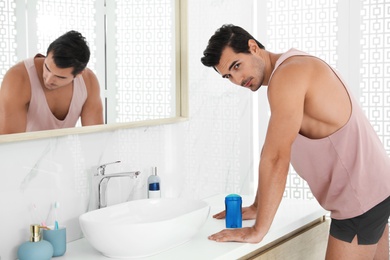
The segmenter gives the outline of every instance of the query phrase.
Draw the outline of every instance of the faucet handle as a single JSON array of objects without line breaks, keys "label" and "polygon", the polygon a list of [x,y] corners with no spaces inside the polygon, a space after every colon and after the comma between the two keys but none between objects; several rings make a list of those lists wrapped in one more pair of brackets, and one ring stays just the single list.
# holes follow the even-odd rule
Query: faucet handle
[{"label": "faucet handle", "polygon": [[98,177],[100,175],[105,175],[105,168],[106,166],[111,164],[120,163],[121,161],[119,160],[117,161],[116,161],[100,165],[97,169],[98,172],[97,173]]}]

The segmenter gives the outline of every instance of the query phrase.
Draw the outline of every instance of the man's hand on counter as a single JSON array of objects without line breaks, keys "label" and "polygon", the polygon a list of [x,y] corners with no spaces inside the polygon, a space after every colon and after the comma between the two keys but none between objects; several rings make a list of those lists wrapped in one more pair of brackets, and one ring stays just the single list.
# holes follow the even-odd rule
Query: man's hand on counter
[{"label": "man's hand on counter", "polygon": [[260,234],[260,232],[256,232],[255,227],[244,227],[246,228],[229,229],[225,229],[208,237],[211,240],[213,240],[217,242],[239,242],[252,243],[256,243],[260,242],[263,238]]},{"label": "man's hand on counter", "polygon": [[[255,229],[255,227],[244,227],[246,228],[230,229],[226,229],[219,232],[208,237],[211,241],[212,240],[219,242],[240,242],[253,243],[257,243],[261,241],[263,237]],[[242,219],[247,220],[256,219],[257,209],[254,205],[250,205],[252,206],[242,208]],[[226,215],[225,210],[214,215],[213,214],[213,218],[220,219],[224,219]]]}]

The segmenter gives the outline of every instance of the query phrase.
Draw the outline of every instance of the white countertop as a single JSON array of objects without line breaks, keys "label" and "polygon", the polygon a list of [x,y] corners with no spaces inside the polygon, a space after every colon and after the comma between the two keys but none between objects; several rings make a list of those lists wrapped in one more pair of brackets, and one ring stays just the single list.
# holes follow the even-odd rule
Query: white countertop
[{"label": "white countertop", "polygon": [[[174,248],[153,256],[141,258],[147,260],[167,259],[172,260],[177,259],[196,260],[200,259],[204,260],[211,259],[237,259],[286,235],[305,225],[310,223],[327,214],[327,211],[321,208],[316,200],[305,200],[283,199],[269,232],[261,242],[257,244],[238,243],[230,242],[220,243],[208,240],[208,236],[225,228],[225,221],[213,219],[212,215],[224,209],[224,201],[225,195],[218,195],[205,199],[211,207],[210,214],[206,222],[197,235],[187,242]],[[56,259],[66,260],[70,259],[95,260],[104,260],[115,259],[103,256],[90,245],[87,240],[83,238],[67,244],[67,251],[65,255]],[[253,197],[243,196],[243,206],[247,206],[253,203]],[[243,227],[254,225],[254,219],[247,221],[243,221]]]}]

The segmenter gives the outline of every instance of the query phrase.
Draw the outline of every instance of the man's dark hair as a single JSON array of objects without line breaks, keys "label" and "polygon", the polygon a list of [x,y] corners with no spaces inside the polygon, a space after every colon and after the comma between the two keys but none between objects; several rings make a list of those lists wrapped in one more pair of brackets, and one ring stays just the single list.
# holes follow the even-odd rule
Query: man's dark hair
[{"label": "man's dark hair", "polygon": [[219,64],[219,63],[223,49],[227,46],[231,47],[236,53],[250,53],[249,49],[248,42],[251,39],[255,40],[257,44],[261,49],[265,49],[264,46],[245,30],[241,27],[230,24],[225,24],[215,32],[215,33],[210,39],[207,47],[203,53],[204,57],[201,58],[201,62],[206,66],[210,67],[214,67]]},{"label": "man's dark hair", "polygon": [[73,30],[64,34],[58,38],[50,44],[47,50],[47,56],[51,51],[55,63],[57,67],[62,68],[68,68],[73,67],[72,75],[75,76],[85,69],[89,60],[90,56],[90,51],[87,43],[84,37],[78,32]]}]

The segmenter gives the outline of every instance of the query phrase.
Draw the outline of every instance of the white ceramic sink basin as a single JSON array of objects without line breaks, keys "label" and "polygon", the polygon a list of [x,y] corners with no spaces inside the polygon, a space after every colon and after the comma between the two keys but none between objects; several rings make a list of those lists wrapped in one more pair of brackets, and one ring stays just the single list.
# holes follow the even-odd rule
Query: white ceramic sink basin
[{"label": "white ceramic sink basin", "polygon": [[104,255],[109,257],[118,258],[138,258],[153,255],[172,248],[184,243],[192,238],[204,224],[209,214],[210,207],[207,203],[201,200],[182,199],[148,199],[132,201],[88,212],[81,215],[79,219],[84,236],[93,247]]}]

